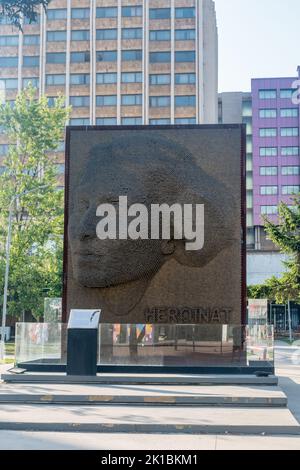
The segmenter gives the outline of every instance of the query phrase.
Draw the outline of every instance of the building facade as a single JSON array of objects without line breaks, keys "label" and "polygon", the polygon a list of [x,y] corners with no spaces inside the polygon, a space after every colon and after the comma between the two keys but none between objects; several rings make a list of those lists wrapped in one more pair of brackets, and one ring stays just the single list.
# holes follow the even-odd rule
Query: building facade
[{"label": "building facade", "polygon": [[[218,100],[218,123],[232,123],[236,122],[246,124],[247,139],[246,146],[247,224],[247,285],[261,284],[274,275],[279,277],[285,269],[283,263],[287,259],[268,238],[264,229],[263,216],[266,215],[276,222],[279,203],[282,201],[292,205],[293,194],[300,192],[300,146],[299,129],[300,125],[299,96],[295,91],[300,84],[300,68],[298,68],[298,77],[253,79],[251,93],[235,92],[220,93]],[[293,97],[297,99],[294,103]]]},{"label": "building facade", "polygon": [[218,95],[218,122],[225,124],[243,123],[246,127],[246,177],[247,199],[247,234],[246,238],[247,242],[247,249],[251,250],[255,248],[255,242],[253,220],[253,184],[252,161],[252,97],[250,92],[225,92]]},{"label": "building facade", "polygon": [[70,124],[86,125],[91,124],[105,125],[172,124],[217,123],[217,84],[218,66],[217,29],[214,2],[210,0],[51,0],[47,14],[41,9],[38,24],[24,24],[24,34],[20,33],[3,19],[0,28],[0,79],[4,81],[7,100],[13,100],[17,92],[30,81],[39,89],[39,94],[48,94],[50,101],[59,93],[66,95],[66,103],[73,107]]}]

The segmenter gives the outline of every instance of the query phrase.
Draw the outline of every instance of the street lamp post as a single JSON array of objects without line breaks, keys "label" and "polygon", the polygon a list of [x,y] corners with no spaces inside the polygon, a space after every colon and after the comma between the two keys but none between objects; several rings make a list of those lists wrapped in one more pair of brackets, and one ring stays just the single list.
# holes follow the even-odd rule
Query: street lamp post
[{"label": "street lamp post", "polygon": [[8,286],[9,275],[10,263],[10,253],[12,233],[12,228],[13,208],[14,202],[20,197],[41,189],[43,189],[47,186],[42,186],[25,191],[12,197],[9,207],[8,226],[7,238],[6,243],[6,250],[5,271],[4,290],[3,299],[2,322],[1,332],[0,355],[0,360],[3,360],[5,355],[5,332],[6,324],[7,308]]}]

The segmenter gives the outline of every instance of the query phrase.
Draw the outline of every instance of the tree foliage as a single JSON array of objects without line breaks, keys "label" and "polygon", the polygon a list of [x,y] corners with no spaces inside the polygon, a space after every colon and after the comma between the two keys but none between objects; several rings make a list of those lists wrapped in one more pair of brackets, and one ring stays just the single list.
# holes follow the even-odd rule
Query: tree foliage
[{"label": "tree foliage", "polygon": [[0,280],[3,287],[5,260],[5,243],[7,232],[8,209],[13,197],[19,196],[13,201],[13,216],[8,313],[19,317],[25,311],[30,310],[37,318],[43,311],[43,297],[61,295],[63,216],[63,192],[57,190],[56,162],[51,153],[56,150],[61,139],[69,110],[64,107],[64,97],[57,98],[53,107],[49,107],[46,96],[36,100],[36,91],[31,85],[19,94],[13,108],[8,103],[0,106],[0,125],[10,141],[9,151],[4,161],[5,171],[0,177]]},{"label": "tree foliage", "polygon": [[11,23],[16,26],[20,29],[22,28],[22,17],[27,17],[30,23],[36,22],[37,18],[37,9],[40,5],[46,8],[50,2],[50,0],[0,0],[0,17],[3,16],[8,17]]}]

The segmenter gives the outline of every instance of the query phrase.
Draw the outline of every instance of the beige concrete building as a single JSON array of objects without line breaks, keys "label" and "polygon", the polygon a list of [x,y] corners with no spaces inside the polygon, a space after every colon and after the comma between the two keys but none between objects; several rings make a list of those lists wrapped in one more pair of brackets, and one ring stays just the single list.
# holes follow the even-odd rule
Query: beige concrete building
[{"label": "beige concrete building", "polygon": [[[218,119],[217,80],[218,47],[215,8],[213,0],[51,0],[47,14],[41,9],[38,24],[24,24],[23,33],[14,28],[2,17],[0,24],[0,80],[5,89],[6,99],[13,101],[18,91],[30,81],[38,88],[40,94],[46,93],[51,101],[59,93],[66,95],[66,103],[72,105],[70,124],[79,125],[95,124],[102,125],[175,124],[216,123]],[[0,160],[6,151],[4,136],[0,136]]]}]

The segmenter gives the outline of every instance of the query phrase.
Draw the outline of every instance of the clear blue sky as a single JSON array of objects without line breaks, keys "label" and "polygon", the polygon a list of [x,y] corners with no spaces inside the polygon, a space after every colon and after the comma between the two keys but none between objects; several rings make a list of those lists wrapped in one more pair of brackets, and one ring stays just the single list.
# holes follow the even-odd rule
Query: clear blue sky
[{"label": "clear blue sky", "polygon": [[300,62],[300,0],[215,0],[219,35],[219,91],[250,91],[250,78],[290,76],[296,76],[296,70]]}]

